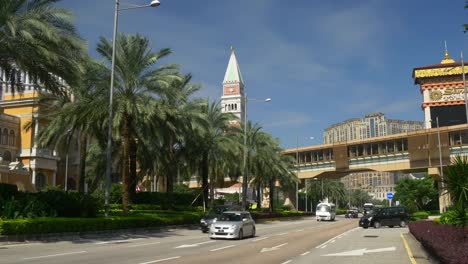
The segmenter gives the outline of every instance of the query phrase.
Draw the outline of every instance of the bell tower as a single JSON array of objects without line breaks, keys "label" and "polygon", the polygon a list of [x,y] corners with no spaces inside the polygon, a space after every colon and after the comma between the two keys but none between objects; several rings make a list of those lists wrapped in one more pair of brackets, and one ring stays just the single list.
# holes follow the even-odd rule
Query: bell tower
[{"label": "bell tower", "polygon": [[232,113],[238,117],[241,123],[243,122],[245,107],[245,102],[244,83],[235,53],[234,49],[231,45],[231,52],[227,68],[225,74],[223,82],[223,94],[221,98],[221,105],[223,113]]}]

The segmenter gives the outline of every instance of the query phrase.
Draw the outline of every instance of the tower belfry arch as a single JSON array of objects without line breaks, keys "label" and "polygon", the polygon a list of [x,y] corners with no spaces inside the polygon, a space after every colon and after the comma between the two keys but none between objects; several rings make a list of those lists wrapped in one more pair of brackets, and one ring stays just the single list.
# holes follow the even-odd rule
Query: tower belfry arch
[{"label": "tower belfry arch", "polygon": [[223,81],[223,93],[221,97],[221,105],[223,113],[231,113],[238,117],[240,122],[243,123],[246,99],[245,101],[244,81],[240,69],[238,61],[236,57],[234,48],[231,45],[231,51],[229,60]]}]

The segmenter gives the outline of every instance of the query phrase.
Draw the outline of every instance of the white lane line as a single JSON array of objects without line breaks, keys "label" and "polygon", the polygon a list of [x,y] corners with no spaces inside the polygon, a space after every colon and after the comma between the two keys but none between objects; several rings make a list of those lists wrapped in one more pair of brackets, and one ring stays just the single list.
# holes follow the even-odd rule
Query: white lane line
[{"label": "white lane line", "polygon": [[176,259],[180,258],[182,256],[175,256],[177,257],[173,257],[162,259],[160,259],[152,261],[140,263],[138,264],[148,264],[160,262],[169,260]]},{"label": "white lane line", "polygon": [[220,250],[229,248],[234,247],[236,246],[234,245],[231,245],[223,247],[219,248],[209,250],[212,251],[212,252]]},{"label": "white lane line", "polygon": [[142,238],[137,238],[135,239],[130,239],[116,240],[110,241],[98,242],[94,244],[96,245],[108,244],[117,243],[121,243],[140,240],[144,239]]},{"label": "white lane line", "polygon": [[86,253],[88,251],[79,251],[75,252],[71,252],[56,254],[50,255],[46,255],[34,257],[23,258],[23,260],[27,260],[36,259],[52,257],[61,256],[69,255],[78,254]]},{"label": "white lane line", "polygon": [[285,233],[276,234],[276,236],[280,236],[288,234],[290,232],[283,232]]},{"label": "white lane line", "polygon": [[342,236],[356,230],[360,228],[361,227],[358,227],[354,228],[344,232],[344,233],[338,235],[321,244],[315,247],[318,248],[325,248],[327,244],[334,240],[339,236]]},{"label": "white lane line", "polygon": [[302,253],[301,256],[304,256],[310,253],[310,251],[309,251]]},{"label": "white lane line", "polygon": [[139,244],[127,246],[130,248],[138,247],[143,246],[153,245],[155,244],[159,244],[162,242],[154,242],[152,243]]},{"label": "white lane line", "polygon": [[329,242],[332,243],[336,242],[336,239],[335,239],[331,241]]},{"label": "white lane line", "polygon": [[270,237],[264,237],[260,238],[252,240],[252,242],[255,242],[263,240],[268,238]]},{"label": "white lane line", "polygon": [[280,264],[287,264],[291,262],[292,262],[292,260],[288,260],[282,263]]},{"label": "white lane line", "polygon": [[216,241],[205,241],[207,242],[203,242],[192,244],[186,244],[175,247],[173,248],[180,249],[178,248],[183,248],[196,247],[200,245],[209,243],[213,243]]},{"label": "white lane line", "polygon": [[299,230],[294,231],[296,232],[301,232],[305,230],[303,229],[299,229]]},{"label": "white lane line", "polygon": [[327,247],[327,245],[322,245],[324,246],[320,247],[322,249]]}]

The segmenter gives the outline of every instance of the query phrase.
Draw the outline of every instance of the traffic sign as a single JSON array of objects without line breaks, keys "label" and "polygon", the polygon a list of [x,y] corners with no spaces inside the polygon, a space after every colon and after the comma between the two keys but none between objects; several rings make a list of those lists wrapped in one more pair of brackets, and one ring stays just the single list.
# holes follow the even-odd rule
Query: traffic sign
[{"label": "traffic sign", "polygon": [[388,192],[387,195],[387,199],[389,200],[393,199],[393,193],[392,192]]}]

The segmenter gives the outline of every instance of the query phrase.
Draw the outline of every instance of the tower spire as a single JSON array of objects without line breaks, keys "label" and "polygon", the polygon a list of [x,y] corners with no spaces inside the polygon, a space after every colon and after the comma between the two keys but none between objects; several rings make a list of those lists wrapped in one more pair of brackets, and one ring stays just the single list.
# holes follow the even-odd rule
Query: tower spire
[{"label": "tower spire", "polygon": [[444,41],[445,45],[445,54],[444,58],[441,62],[441,64],[445,64],[454,63],[456,62],[452,59],[450,57],[448,53],[447,43],[448,42]]},{"label": "tower spire", "polygon": [[235,53],[234,48],[235,47],[231,46],[231,52],[230,57],[226,71],[223,82],[224,84],[229,83],[238,83],[242,85],[243,87],[244,83],[242,76],[237,59]]}]

